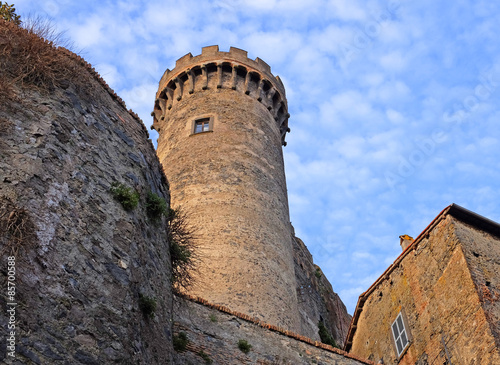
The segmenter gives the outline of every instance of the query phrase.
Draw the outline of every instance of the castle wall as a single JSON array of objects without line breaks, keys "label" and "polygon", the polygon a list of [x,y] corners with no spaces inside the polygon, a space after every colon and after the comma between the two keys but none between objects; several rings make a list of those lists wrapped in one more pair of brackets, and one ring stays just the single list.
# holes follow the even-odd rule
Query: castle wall
[{"label": "castle wall", "polygon": [[294,255],[295,269],[297,285],[297,294],[299,305],[300,321],[300,333],[312,339],[319,341],[318,326],[320,319],[332,336],[339,347],[343,347],[351,319],[344,304],[338,295],[334,292],[331,284],[318,266],[313,263],[313,258],[304,243],[298,238],[294,236]]},{"label": "castle wall", "polygon": [[385,364],[397,362],[397,357],[391,335],[391,325],[400,311],[404,310],[411,339],[411,344],[398,362],[400,364],[424,364],[447,363],[448,359],[453,363],[470,364],[500,364],[500,356],[486,316],[468,267],[462,241],[464,237],[462,233],[464,224],[451,216],[446,216],[421,240],[414,250],[408,253],[395,269],[390,272],[366,297],[356,325],[350,353],[376,361],[382,359]]},{"label": "castle wall", "polygon": [[[158,154],[170,182],[173,206],[180,206],[189,214],[191,226],[197,231],[201,260],[194,286],[189,289],[190,293],[292,330],[298,330],[299,323],[293,255],[291,226],[289,222],[288,203],[282,151],[286,129],[286,106],[281,83],[267,73],[268,66],[247,59],[244,51],[233,49],[229,52],[219,52],[213,47],[205,47],[202,55],[191,58],[189,54],[178,61],[175,69],[162,78],[155,106],[155,128],[159,131]],[[211,131],[193,135],[193,123],[196,118],[211,117]]]},{"label": "castle wall", "polygon": [[[286,332],[282,329],[273,328],[263,323],[256,323],[243,315],[239,315],[223,308],[219,309],[214,308],[208,303],[201,304],[189,299],[175,296],[174,305],[174,332],[178,335],[181,331],[186,335],[189,342],[185,351],[175,353],[175,364],[198,364],[205,363],[199,353],[205,354],[212,361],[214,365],[253,364],[269,365],[274,364],[292,364],[297,365],[320,364],[353,365],[373,363],[295,334]],[[239,340],[244,340],[252,346],[247,354],[243,353],[238,347]]]},{"label": "castle wall", "polygon": [[[171,305],[169,247],[162,224],[152,224],[144,209],[144,197],[149,190],[168,200],[168,188],[158,160],[143,124],[124,108],[123,104],[81,59],[71,55],[73,74],[69,74],[51,90],[25,82],[24,87],[12,86],[8,93],[0,93],[0,227],[0,282],[2,303],[7,303],[7,257],[18,251],[15,263],[15,325],[16,363],[50,364],[55,363],[88,364],[168,364],[171,360]],[[113,197],[108,188],[115,180],[137,189],[142,194],[138,207],[129,213]],[[22,62],[13,55],[23,55],[23,48],[37,37],[27,40],[24,30],[6,28],[2,22],[0,31],[7,31],[15,51],[9,60],[0,57],[1,64]],[[13,359],[7,356],[6,339],[10,317],[3,304],[0,316],[0,359],[8,363]],[[64,72],[58,63],[67,59],[64,52],[45,45],[37,55],[37,63],[50,58],[59,73]],[[145,317],[139,306],[139,295],[156,299],[157,307],[153,318]],[[1,79],[10,81],[7,69],[1,69]]]}]

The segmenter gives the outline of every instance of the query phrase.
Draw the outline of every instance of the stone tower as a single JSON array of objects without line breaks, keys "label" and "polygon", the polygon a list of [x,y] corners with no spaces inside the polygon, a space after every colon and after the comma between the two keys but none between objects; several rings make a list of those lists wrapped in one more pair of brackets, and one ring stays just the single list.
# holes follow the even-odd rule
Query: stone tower
[{"label": "stone tower", "polygon": [[292,242],[292,229],[290,224],[282,148],[288,128],[288,113],[284,87],[280,79],[272,75],[269,65],[258,58],[254,61],[246,57],[248,52],[232,47],[229,52],[220,52],[217,45],[203,48],[202,54],[194,57],[189,53],[177,61],[174,70],[166,70],[160,81],[155,103],[153,128],[159,132],[157,152],[170,183],[173,206],[181,206],[189,215],[190,222],[198,232],[202,261],[196,282],[189,293],[291,330],[299,330],[299,319]]}]

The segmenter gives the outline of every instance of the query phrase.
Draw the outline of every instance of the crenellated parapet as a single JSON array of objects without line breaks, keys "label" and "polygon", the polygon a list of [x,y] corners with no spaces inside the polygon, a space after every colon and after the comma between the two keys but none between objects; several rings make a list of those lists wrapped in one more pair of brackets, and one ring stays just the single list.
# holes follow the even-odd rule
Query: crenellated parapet
[{"label": "crenellated parapet", "polygon": [[259,58],[252,60],[247,57],[247,52],[237,48],[231,47],[229,52],[221,52],[217,46],[202,47],[202,55],[194,56],[190,53],[177,60],[175,68],[171,70],[166,70],[160,81],[153,112],[154,122],[151,128],[159,131],[163,123],[168,122],[170,112],[175,108],[176,104],[191,97],[196,93],[219,89],[230,89],[247,95],[263,105],[269,112],[278,125],[281,135],[282,144],[286,146],[285,137],[286,133],[290,131],[288,127],[288,120],[289,116],[284,86],[280,78],[272,75],[270,66]]}]

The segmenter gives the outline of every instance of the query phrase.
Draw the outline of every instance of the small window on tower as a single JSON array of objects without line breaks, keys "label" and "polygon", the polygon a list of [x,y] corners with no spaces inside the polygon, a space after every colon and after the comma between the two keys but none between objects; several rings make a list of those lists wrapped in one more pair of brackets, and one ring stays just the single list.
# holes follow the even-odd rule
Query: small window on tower
[{"label": "small window on tower", "polygon": [[212,130],[212,126],[211,119],[213,118],[207,117],[206,118],[202,118],[194,120],[194,125],[193,134],[194,134],[211,131]]}]

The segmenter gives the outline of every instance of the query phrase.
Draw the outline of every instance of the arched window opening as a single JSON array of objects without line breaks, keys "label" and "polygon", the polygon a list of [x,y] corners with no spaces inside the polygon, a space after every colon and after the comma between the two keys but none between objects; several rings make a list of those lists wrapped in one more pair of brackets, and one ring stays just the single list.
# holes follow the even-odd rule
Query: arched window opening
[{"label": "arched window opening", "polygon": [[281,98],[279,92],[276,92],[274,95],[272,101],[273,99],[273,105],[276,105],[280,99]]},{"label": "arched window opening", "polygon": [[271,85],[268,81],[264,81],[263,84],[263,91],[266,93],[270,90],[271,86]]},{"label": "arched window opening", "polygon": [[209,73],[216,72],[217,70],[217,65],[215,63],[211,63],[206,66],[208,74]]},{"label": "arched window opening", "polygon": [[198,66],[194,68],[193,67],[192,71],[195,77],[198,76],[202,75],[202,71],[201,67]]},{"label": "arched window opening", "polygon": [[247,72],[246,68],[245,68],[241,66],[236,66],[237,74],[240,77],[245,78],[247,73]]},{"label": "arched window opening", "polygon": [[177,87],[174,81],[172,79],[172,82],[171,80],[167,86],[168,89],[175,90]]},{"label": "arched window opening", "polygon": [[250,75],[250,80],[251,82],[258,83],[260,80],[260,75],[258,73],[252,72]]}]

